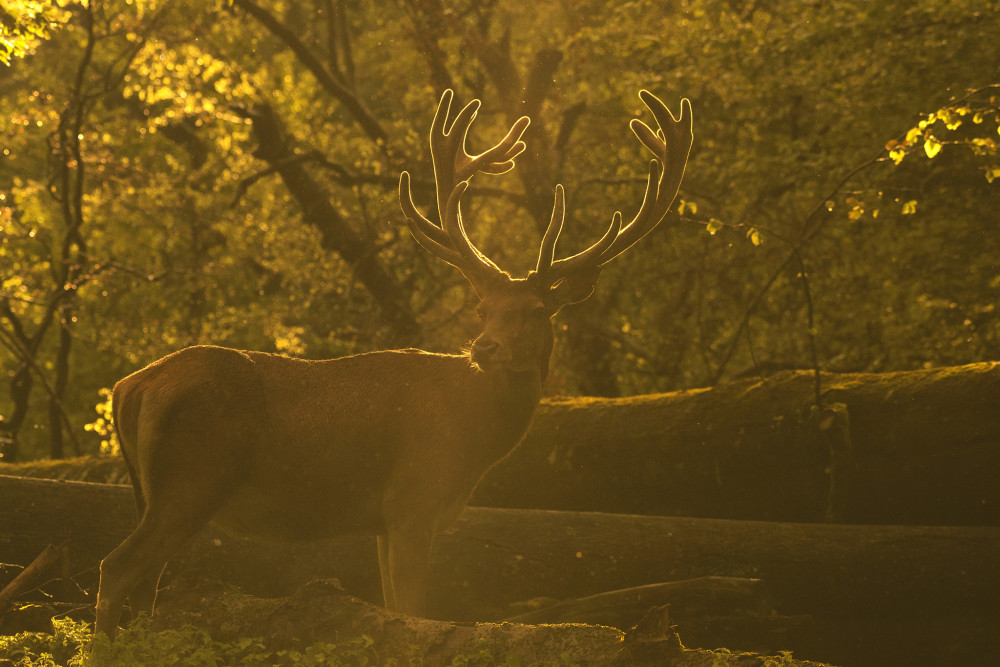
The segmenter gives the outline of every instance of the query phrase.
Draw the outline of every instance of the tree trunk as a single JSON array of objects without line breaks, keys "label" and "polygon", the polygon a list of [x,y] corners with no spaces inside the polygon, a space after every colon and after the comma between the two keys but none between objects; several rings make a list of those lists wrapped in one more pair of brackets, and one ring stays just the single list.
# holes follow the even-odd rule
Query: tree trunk
[{"label": "tree trunk", "polygon": [[50,447],[50,457],[54,459],[64,458],[64,438],[63,427],[64,413],[62,403],[69,382],[70,364],[70,356],[73,340],[69,327],[69,318],[65,313],[70,312],[67,306],[66,310],[60,313],[59,343],[55,361],[55,374],[52,390],[48,403]]},{"label": "tree trunk", "polygon": [[33,382],[30,365],[22,359],[12,375],[10,383],[10,394],[13,405],[10,415],[0,420],[0,461],[12,463],[17,461],[19,456],[19,434],[27,416]]},{"label": "tree trunk", "polygon": [[319,230],[323,247],[340,255],[351,267],[354,273],[378,305],[391,330],[393,345],[414,345],[420,340],[420,328],[406,295],[398,281],[378,259],[376,244],[366,240],[348,223],[331,202],[331,193],[324,189],[297,157],[286,136],[276,112],[267,104],[260,104],[247,115],[252,119],[258,146],[255,156],[267,162],[280,176],[291,194],[301,206],[303,221]]},{"label": "tree trunk", "polygon": [[474,505],[783,521],[836,521],[858,523],[949,525],[1000,525],[1000,485],[995,481],[1000,459],[1000,363],[981,363],[958,367],[882,374],[823,374],[823,410],[815,411],[814,375],[810,372],[783,372],[768,378],[738,382],[710,388],[618,399],[578,398],[552,399],[543,402],[524,443],[486,475],[472,499]]},{"label": "tree trunk", "polygon": [[[469,508],[452,529],[438,537],[431,576],[431,614],[438,618],[481,620],[508,617],[511,604],[535,598],[577,598],[634,586],[708,576],[762,579],[771,607],[784,616],[812,616],[814,626],[789,630],[777,648],[793,649],[799,657],[851,664],[983,664],[1000,618],[1000,529],[984,527],[922,527],[815,525],[539,511]],[[46,545],[69,539],[77,573],[94,566],[135,524],[127,487],[0,477],[0,562],[28,564]],[[282,545],[236,539],[210,529],[196,538],[172,564],[172,572],[190,572],[235,583],[254,596],[286,595],[313,577],[337,577],[350,593],[373,602],[380,599],[374,542],[368,537]],[[674,620],[683,640],[687,621],[678,615]],[[96,571],[79,579],[92,588]]]}]

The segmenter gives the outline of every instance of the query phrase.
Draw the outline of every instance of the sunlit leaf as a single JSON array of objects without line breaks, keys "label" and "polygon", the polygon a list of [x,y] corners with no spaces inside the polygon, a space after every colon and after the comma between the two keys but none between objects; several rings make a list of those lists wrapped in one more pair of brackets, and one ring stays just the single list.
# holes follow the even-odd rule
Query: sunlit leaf
[{"label": "sunlit leaf", "polygon": [[696,202],[685,200],[680,200],[677,210],[679,214],[686,214],[684,213],[696,214],[698,209]]},{"label": "sunlit leaf", "polygon": [[934,158],[940,151],[943,145],[932,136],[928,136],[925,140],[924,147],[925,152],[928,158]]}]

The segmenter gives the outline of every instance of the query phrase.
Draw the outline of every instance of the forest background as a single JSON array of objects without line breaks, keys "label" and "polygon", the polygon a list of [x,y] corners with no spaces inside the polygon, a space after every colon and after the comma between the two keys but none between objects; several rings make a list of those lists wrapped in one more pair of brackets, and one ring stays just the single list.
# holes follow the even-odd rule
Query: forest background
[{"label": "forest background", "polygon": [[321,358],[407,345],[454,353],[476,332],[474,295],[458,272],[420,250],[406,230],[395,194],[400,171],[414,173],[414,194],[426,211],[433,193],[426,134],[440,92],[453,87],[459,102],[484,101],[470,144],[481,149],[521,115],[529,114],[528,147],[511,174],[474,183],[466,202],[466,223],[478,247],[516,276],[530,269],[557,182],[566,185],[568,214],[560,255],[588,245],[604,231],[615,209],[632,216],[642,198],[646,158],[626,126],[644,113],[637,91],[649,88],[676,111],[685,96],[694,107],[695,144],[675,210],[658,230],[604,272],[596,295],[557,318],[557,344],[549,393],[614,396],[706,386],[776,368],[888,371],[1000,359],[997,301],[1000,274],[1000,3],[981,0],[701,0],[600,2],[593,0],[491,0],[254,1],[149,0],[15,0],[0,7],[0,458],[13,460],[97,452],[109,442],[107,388],[131,371],[185,345],[208,343]]}]

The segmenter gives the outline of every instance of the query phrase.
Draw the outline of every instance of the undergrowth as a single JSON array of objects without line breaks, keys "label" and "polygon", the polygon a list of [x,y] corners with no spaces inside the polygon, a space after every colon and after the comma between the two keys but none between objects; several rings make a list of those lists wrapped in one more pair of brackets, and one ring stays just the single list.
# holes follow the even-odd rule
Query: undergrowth
[{"label": "undergrowth", "polygon": [[[66,619],[52,618],[54,633],[22,633],[11,636],[0,635],[0,664],[18,667],[134,667],[310,666],[317,665],[332,667],[419,667],[423,661],[417,656],[407,660],[380,656],[374,638],[365,635],[340,643],[318,642],[301,649],[271,650],[259,638],[244,638],[229,643],[213,640],[206,631],[190,626],[175,630],[151,631],[148,616],[142,615],[127,628],[121,630],[113,644],[104,634],[93,638],[90,623]],[[523,661],[519,656],[495,657],[486,646],[473,646],[469,653],[454,656],[449,667],[569,667],[573,664],[568,655],[555,662],[543,663]],[[763,657],[759,663],[763,667],[787,667],[799,664],[788,651],[778,655]],[[713,667],[726,667],[742,663],[740,657],[722,648],[714,652]]]},{"label": "undergrowth", "polygon": [[[22,633],[11,636],[0,636],[0,661],[5,659],[17,667],[119,667],[125,665],[140,667],[168,667],[272,666],[306,666],[319,665],[337,667],[415,667],[422,663],[418,658],[401,662],[395,658],[380,658],[373,638],[366,635],[340,643],[318,642],[302,649],[270,650],[260,639],[242,638],[233,642],[220,642],[212,639],[206,631],[189,626],[176,630],[151,631],[147,616],[141,616],[127,628],[120,631],[113,643],[103,634],[92,639],[91,624],[67,619],[53,618],[54,633]],[[496,657],[485,647],[474,647],[469,653],[453,657],[450,667],[529,667],[518,656]],[[565,659],[550,666],[568,667],[571,663]]]}]

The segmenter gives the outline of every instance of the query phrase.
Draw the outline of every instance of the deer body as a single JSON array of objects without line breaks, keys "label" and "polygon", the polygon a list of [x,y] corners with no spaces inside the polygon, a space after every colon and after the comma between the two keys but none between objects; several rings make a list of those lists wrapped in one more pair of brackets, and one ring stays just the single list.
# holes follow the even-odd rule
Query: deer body
[{"label": "deer body", "polygon": [[431,145],[440,225],[425,218],[413,204],[408,173],[400,177],[400,202],[411,233],[422,247],[460,269],[477,292],[483,328],[467,355],[442,355],[413,350],[384,351],[325,361],[309,361],[211,346],[191,347],[169,355],[117,383],[113,395],[115,425],[132,482],[140,522],[134,532],[102,561],[95,630],[113,635],[126,596],[138,610],[152,610],[158,577],[168,559],[210,520],[235,533],[282,540],[312,539],[359,532],[376,534],[384,598],[388,609],[411,614],[423,613],[433,535],[456,519],[483,474],[521,442],[539,402],[553,346],[551,319],[564,305],[586,299],[593,292],[602,266],[632,246],[660,222],[677,193],[692,140],[689,103],[683,100],[681,118],[674,118],[660,100],[644,90],[639,95],[656,116],[657,131],[634,119],[632,129],[652,154],[643,205],[626,226],[617,212],[606,234],[587,250],[562,260],[554,258],[565,210],[562,187],[557,185],[551,221],[541,241],[536,269],[522,279],[511,278],[471,244],[463,225],[460,201],[475,173],[503,174],[526,145],[519,139],[530,121],[521,117],[500,143],[475,157],[466,151],[466,136],[480,106],[477,100],[463,108],[449,126],[451,91],[445,91],[432,124]]},{"label": "deer body", "polygon": [[[474,368],[467,357],[408,350],[377,352],[327,361],[309,361],[201,345],[179,351],[122,380],[115,388],[114,405],[124,407],[116,417],[124,455],[138,475],[138,489],[153,502],[168,496],[171,484],[193,486],[191,467],[178,465],[186,456],[215,492],[219,479],[229,480],[212,521],[233,533],[283,540],[324,538],[351,532],[382,533],[402,510],[427,513],[441,527],[451,523],[486,470],[512,450],[524,435],[538,401],[541,384],[537,373],[488,374]],[[223,421],[229,426],[225,434],[204,430],[206,426]],[[141,437],[146,433],[159,433],[159,441]],[[179,479],[171,479],[174,470],[184,471]]]}]

